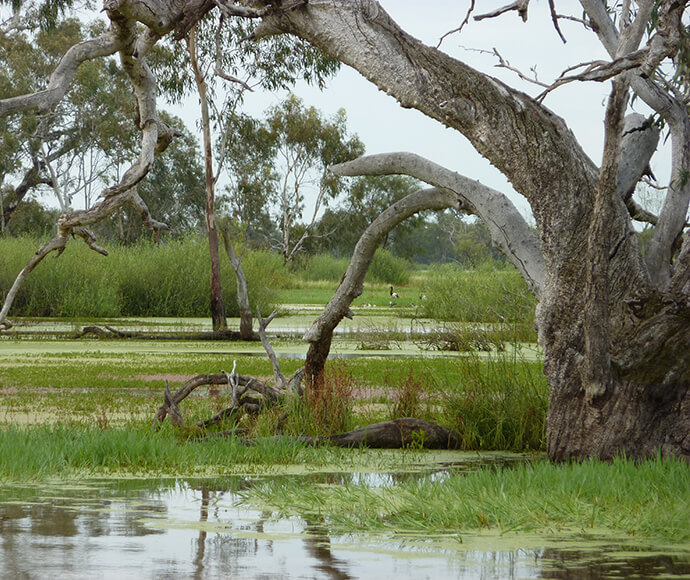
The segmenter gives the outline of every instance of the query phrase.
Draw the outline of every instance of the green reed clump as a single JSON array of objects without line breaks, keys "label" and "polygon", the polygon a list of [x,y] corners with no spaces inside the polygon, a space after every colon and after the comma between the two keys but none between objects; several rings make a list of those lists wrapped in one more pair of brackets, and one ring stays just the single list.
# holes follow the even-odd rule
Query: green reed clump
[{"label": "green reed clump", "polygon": [[[179,240],[169,240],[159,246],[143,241],[135,245],[108,247],[109,257],[99,256],[77,241],[70,243],[59,259],[45,259],[25,281],[15,300],[11,314],[24,316],[90,317],[135,316],[209,316],[209,260],[207,243],[201,238],[189,237]],[[263,251],[247,251],[243,256],[243,268],[246,274],[251,304],[266,310],[272,309],[276,299],[275,289],[285,286],[289,277],[277,255]],[[4,297],[18,274],[40,244],[37,240],[22,238],[18,239],[0,239],[0,297]],[[236,285],[234,273],[226,257],[222,255],[220,260],[227,316],[237,316]]]},{"label": "green reed clump", "polygon": [[[58,259],[48,256],[28,277],[15,298],[12,312],[20,315],[70,317],[79,316],[115,316],[118,312],[116,285],[112,270],[107,263],[108,258],[95,253],[83,244],[73,243]],[[31,238],[7,239],[0,239],[0,296],[4,297],[9,290],[18,274],[42,243]]]},{"label": "green reed clump", "polygon": [[403,417],[427,418],[431,415],[428,402],[429,384],[429,378],[427,374],[416,374],[412,365],[409,370],[409,374],[406,380],[399,384],[391,395],[392,403],[389,409],[389,419],[395,419]]},{"label": "green reed clump", "polygon": [[328,365],[324,373],[322,389],[307,389],[303,397],[290,399],[287,407],[288,419],[285,423],[284,432],[289,434],[326,435],[346,431],[352,428],[355,382],[352,374],[345,365],[337,362]]},{"label": "green reed clump", "polygon": [[513,268],[500,269],[486,268],[474,270],[464,270],[452,263],[432,268],[426,279],[423,292],[427,299],[422,301],[423,316],[439,320],[493,323],[521,323],[533,326],[536,301],[518,271]]},{"label": "green reed clump", "polygon": [[[431,534],[448,533],[459,534],[486,529],[507,533],[513,531],[547,531],[552,535],[560,532],[580,535],[609,533],[638,537],[659,538],[672,544],[690,541],[690,467],[684,460],[657,459],[639,462],[618,459],[608,464],[594,460],[568,464],[554,464],[543,461],[499,469],[489,468],[449,475],[445,478],[427,478],[376,488],[361,484],[322,486],[305,491],[301,483],[288,480],[256,487],[245,495],[245,502],[277,510],[283,513],[305,515],[316,512],[328,522],[332,533],[396,531]],[[347,509],[355,504],[358,509]]]},{"label": "green reed clump", "polygon": [[377,249],[372,262],[367,273],[365,280],[369,282],[377,282],[385,284],[404,285],[408,283],[411,277],[412,265],[408,260],[395,256],[388,250],[381,248]]},{"label": "green reed clump", "polygon": [[296,273],[301,279],[311,281],[330,281],[339,282],[349,266],[350,258],[336,258],[330,254],[318,254],[310,257]]},{"label": "green reed clump", "polygon": [[545,446],[545,420],[548,401],[548,387],[540,363],[530,363],[500,353],[485,359],[470,357],[459,358],[457,362],[460,378],[450,383],[438,378],[437,383],[444,422],[453,427],[460,435],[465,449],[522,451],[529,450],[543,450]]}]

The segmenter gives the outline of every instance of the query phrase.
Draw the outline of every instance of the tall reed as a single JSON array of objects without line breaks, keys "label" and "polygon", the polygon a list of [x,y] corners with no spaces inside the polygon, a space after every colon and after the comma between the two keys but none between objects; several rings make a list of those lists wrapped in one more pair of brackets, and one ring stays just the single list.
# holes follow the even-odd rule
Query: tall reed
[{"label": "tall reed", "polygon": [[424,316],[438,320],[495,323],[533,323],[536,301],[518,272],[512,267],[504,269],[482,268],[475,270],[464,270],[453,264],[432,267],[425,282],[423,291],[425,296],[422,305]]},{"label": "tall reed", "polygon": [[[179,240],[168,240],[159,247],[144,241],[129,247],[116,246],[108,247],[109,257],[104,257],[96,254],[80,243],[71,243],[59,259],[46,259],[27,278],[15,301],[11,314],[26,316],[89,317],[136,316],[207,316],[209,311],[209,262],[207,244],[199,238],[190,237]],[[247,279],[252,308],[260,307],[265,311],[272,308],[276,299],[275,289],[285,286],[289,277],[277,255],[263,251],[247,251],[243,257],[243,266]],[[29,238],[0,239],[0,297],[4,297],[18,274],[41,242]],[[222,257],[222,275],[227,316],[238,315],[235,275],[228,261]]]},{"label": "tall reed", "polygon": [[541,371],[541,364],[522,361],[501,352],[486,359],[470,356],[456,359],[461,379],[451,385],[441,379],[437,379],[443,419],[460,434],[465,449],[526,451],[545,449],[545,420],[548,401],[548,389],[546,379]]}]

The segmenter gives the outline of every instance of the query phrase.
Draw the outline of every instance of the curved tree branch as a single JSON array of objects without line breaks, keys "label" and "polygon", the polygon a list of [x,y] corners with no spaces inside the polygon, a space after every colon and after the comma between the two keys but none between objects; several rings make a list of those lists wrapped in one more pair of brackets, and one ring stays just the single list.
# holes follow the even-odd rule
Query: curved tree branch
[{"label": "curved tree branch", "polygon": [[[352,301],[362,294],[364,279],[377,249],[384,238],[393,228],[406,219],[421,211],[454,208],[465,211],[470,209],[457,194],[446,189],[432,188],[415,192],[396,202],[378,216],[360,237],[347,270],[336,292],[323,311],[302,338],[311,344],[307,354],[304,370],[307,386],[319,391],[323,385],[323,371],[330,349],[333,331],[344,317],[352,318],[353,314],[350,308]],[[333,170],[349,166],[356,162],[352,162],[330,168]]]},{"label": "curved tree branch", "polygon": [[505,195],[478,182],[451,171],[417,155],[409,153],[389,153],[360,158],[331,168],[338,175],[373,175],[406,174],[438,187],[451,191],[456,195],[468,212],[478,216],[486,225],[491,235],[493,242],[520,272],[535,295],[540,296],[545,274],[545,265],[537,237],[509,199]]},{"label": "curved tree branch", "polygon": [[12,97],[0,100],[0,117],[27,110],[36,109],[40,111],[46,111],[58,103],[65,95],[79,66],[86,61],[115,54],[123,46],[123,39],[113,32],[109,31],[96,38],[72,46],[63,57],[51,76],[46,89],[30,94]]}]

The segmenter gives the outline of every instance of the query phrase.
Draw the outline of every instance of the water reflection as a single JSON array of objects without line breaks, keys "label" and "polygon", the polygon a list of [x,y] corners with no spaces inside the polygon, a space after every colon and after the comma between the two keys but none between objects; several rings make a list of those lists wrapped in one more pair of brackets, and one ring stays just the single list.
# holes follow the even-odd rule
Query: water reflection
[{"label": "water reflection", "polygon": [[[333,536],[326,518],[313,515],[287,518],[265,511],[247,509],[238,505],[238,494],[259,482],[276,478],[239,476],[220,480],[157,480],[91,481],[68,485],[12,485],[0,489],[0,577],[5,578],[226,578],[330,578],[338,580],[361,578],[574,578],[678,577],[690,575],[690,552],[661,554],[648,552],[633,542],[617,544],[593,540],[578,545],[542,536],[470,536],[454,534],[423,538],[413,535]],[[369,485],[391,484],[410,474],[332,474],[309,475],[322,484],[362,483]]]}]

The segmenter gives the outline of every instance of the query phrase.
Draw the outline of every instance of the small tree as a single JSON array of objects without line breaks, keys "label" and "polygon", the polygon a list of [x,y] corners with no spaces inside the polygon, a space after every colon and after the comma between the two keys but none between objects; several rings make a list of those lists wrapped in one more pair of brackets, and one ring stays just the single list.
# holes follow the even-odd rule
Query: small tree
[{"label": "small tree", "polygon": [[[290,263],[311,233],[321,208],[342,191],[342,181],[327,170],[331,165],[355,158],[363,153],[364,147],[356,136],[348,136],[346,132],[346,115],[342,109],[330,120],[324,119],[314,107],[305,107],[300,99],[292,95],[282,103],[269,111],[266,124],[274,143],[274,162],[280,174],[278,186],[278,216],[281,232],[280,248],[285,263]],[[302,232],[294,239],[295,226],[303,217],[305,209],[305,196],[307,192],[315,193],[313,211]]]}]

